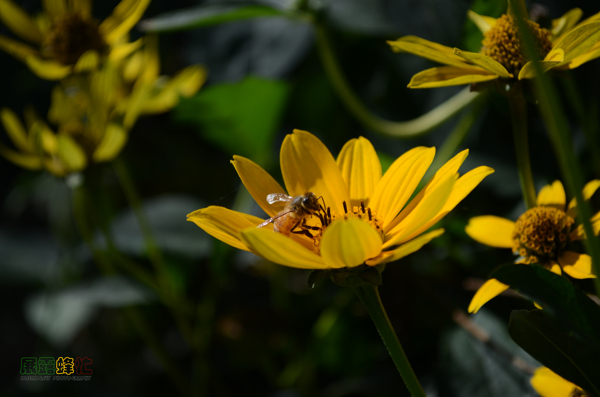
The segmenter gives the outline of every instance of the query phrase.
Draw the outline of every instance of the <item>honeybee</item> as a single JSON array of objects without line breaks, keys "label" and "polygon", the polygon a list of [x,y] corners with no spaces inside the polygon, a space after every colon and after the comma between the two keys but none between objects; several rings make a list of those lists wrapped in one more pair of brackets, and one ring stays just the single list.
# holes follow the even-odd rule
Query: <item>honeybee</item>
[{"label": "honeybee", "polygon": [[267,203],[272,204],[279,202],[285,202],[285,208],[275,216],[266,220],[256,227],[260,228],[272,223],[274,224],[274,231],[289,237],[291,233],[299,234],[303,234],[310,238],[314,237],[309,230],[320,230],[320,227],[307,225],[306,220],[314,214],[318,216],[322,224],[326,222],[325,213],[324,200],[322,205],[318,202],[323,197],[317,197],[313,192],[307,192],[303,195],[294,197],[281,193],[275,193],[267,195]]}]

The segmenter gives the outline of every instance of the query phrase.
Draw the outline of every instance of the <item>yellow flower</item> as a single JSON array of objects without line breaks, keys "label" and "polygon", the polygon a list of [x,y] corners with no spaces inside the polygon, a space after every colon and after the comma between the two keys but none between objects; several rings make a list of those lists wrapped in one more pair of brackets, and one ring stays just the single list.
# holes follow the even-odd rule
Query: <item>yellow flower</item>
[{"label": "yellow flower", "polygon": [[[458,154],[440,169],[422,191],[408,202],[434,157],[435,148],[417,147],[407,152],[397,159],[383,176],[379,160],[371,143],[365,138],[352,139],[342,149],[336,161],[320,140],[308,132],[296,130],[286,137],[281,148],[281,168],[287,192],[291,196],[300,196],[310,192],[323,199],[325,210],[309,219],[309,233],[315,237],[293,233],[289,236],[274,232],[272,224],[257,229],[264,219],[214,206],[198,210],[189,214],[188,219],[216,238],[236,248],[250,251],[275,263],[297,268],[314,269],[352,268],[364,264],[373,266],[399,259],[419,249],[434,238],[443,233],[443,228],[422,234],[450,211],[488,175],[494,171],[488,167],[479,167],[458,178],[457,170],[468,155],[467,149]],[[285,190],[266,172],[250,160],[234,155],[233,164],[242,181],[252,196],[269,217],[275,217],[281,209],[269,204],[266,197],[272,193],[287,194]],[[326,218],[325,225],[318,217]]]},{"label": "yellow flower", "polygon": [[[408,88],[427,88],[469,84],[499,79],[516,81],[535,77],[535,71],[532,62],[525,57],[517,31],[516,22],[513,16],[506,14],[497,19],[477,14],[469,10],[468,16],[485,35],[480,53],[473,53],[435,43],[413,36],[408,36],[388,42],[395,52],[408,52],[445,65],[425,70],[413,76]],[[600,12],[576,25],[583,12],[577,8],[568,12],[562,17],[552,21],[552,30],[546,30],[533,21],[528,22],[539,51],[541,68],[545,71],[574,69],[582,64],[600,56]]]},{"label": "yellow flower", "polygon": [[[539,263],[553,272],[560,275],[562,269],[570,276],[578,279],[593,278],[591,256],[567,250],[568,242],[585,239],[583,225],[574,226],[577,211],[576,200],[571,200],[565,212],[566,200],[565,189],[560,181],[556,181],[542,188],[537,197],[537,206],[524,212],[516,222],[495,216],[481,216],[470,219],[466,229],[468,235],[479,242],[496,248],[510,248],[518,257],[515,262],[521,264]],[[490,279],[479,288],[467,309],[471,313],[475,313],[486,303],[510,287],[494,279]],[[600,186],[600,180],[594,180],[585,185],[583,192],[584,199],[588,200]],[[600,212],[591,218],[595,234],[600,231]]]},{"label": "yellow flower", "polygon": [[0,20],[21,39],[35,45],[35,47],[2,35],[0,35],[0,49],[25,62],[34,73],[42,78],[52,80],[61,79],[74,72],[93,70],[106,56],[112,56],[114,51],[122,57],[123,52],[134,49],[127,41],[128,32],[138,22],[151,0],[122,0],[107,19],[99,23],[91,16],[91,0],[42,0],[44,11],[33,18],[10,0],[0,0]]},{"label": "yellow flower", "polygon": [[532,386],[541,397],[585,397],[589,395],[576,385],[566,380],[555,373],[548,368],[544,367],[540,367],[535,372],[530,382]]}]

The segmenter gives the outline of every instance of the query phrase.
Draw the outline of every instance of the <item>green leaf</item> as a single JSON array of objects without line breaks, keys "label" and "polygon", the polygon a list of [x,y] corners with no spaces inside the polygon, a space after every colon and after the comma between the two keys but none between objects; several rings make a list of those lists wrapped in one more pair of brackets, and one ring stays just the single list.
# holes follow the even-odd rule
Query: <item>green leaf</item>
[{"label": "green leaf", "polygon": [[577,333],[588,342],[595,345],[600,351],[600,307],[596,304],[574,285],[564,278],[536,265],[513,265],[500,268],[491,276],[530,298],[544,308],[546,312],[555,317],[568,329]]},{"label": "green leaf", "polygon": [[273,138],[286,105],[290,89],[288,84],[284,82],[264,79],[256,77],[250,77],[235,83],[226,83],[212,86],[202,90],[194,97],[187,99],[183,97],[174,111],[175,120],[192,123],[197,126],[204,138],[216,145],[229,154],[237,154],[249,158],[263,166],[268,159]]},{"label": "green leaf", "polygon": [[548,315],[545,310],[537,310],[533,311],[512,311],[509,326],[509,333],[515,342],[536,359],[562,377],[570,381],[585,390],[595,395],[600,395],[600,368],[599,351],[564,329],[559,322]]},{"label": "green leaf", "polygon": [[290,15],[282,11],[268,6],[262,5],[226,4],[212,4],[194,7],[161,14],[153,18],[142,21],[139,25],[140,30],[151,32],[168,32],[186,30],[240,20],[261,17],[285,16]]}]

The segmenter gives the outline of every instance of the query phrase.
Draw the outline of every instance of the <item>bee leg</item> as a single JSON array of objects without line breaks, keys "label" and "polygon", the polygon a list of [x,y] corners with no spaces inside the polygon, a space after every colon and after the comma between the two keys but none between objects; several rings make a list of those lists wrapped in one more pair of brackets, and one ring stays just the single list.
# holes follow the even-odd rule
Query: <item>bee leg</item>
[{"label": "bee leg", "polygon": [[[310,233],[309,229],[310,230],[321,230],[319,227],[306,225],[306,217],[299,226],[298,222],[292,229],[292,233],[297,234],[302,234],[312,239],[315,237]],[[300,227],[300,230],[293,230],[297,227]]]}]

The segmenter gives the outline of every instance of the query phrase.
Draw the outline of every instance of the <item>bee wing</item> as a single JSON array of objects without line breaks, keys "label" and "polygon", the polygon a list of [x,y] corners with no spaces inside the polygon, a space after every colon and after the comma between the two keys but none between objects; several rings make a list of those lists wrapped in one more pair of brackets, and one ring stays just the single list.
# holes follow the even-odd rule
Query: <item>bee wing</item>
[{"label": "bee wing", "polygon": [[292,212],[294,211],[292,210],[288,211],[282,212],[277,215],[266,220],[262,223],[257,226],[257,228],[261,228],[268,225],[268,224],[273,222],[277,219],[283,216]]},{"label": "bee wing", "polygon": [[269,194],[267,197],[267,201],[269,204],[273,204],[277,202],[288,202],[294,199],[293,198],[293,197],[286,195],[288,194],[280,193],[272,193],[274,194]]}]

